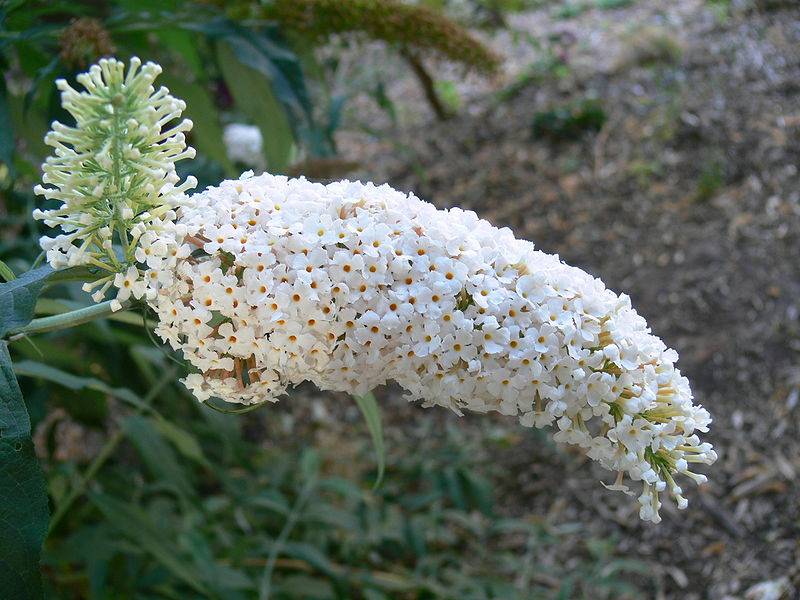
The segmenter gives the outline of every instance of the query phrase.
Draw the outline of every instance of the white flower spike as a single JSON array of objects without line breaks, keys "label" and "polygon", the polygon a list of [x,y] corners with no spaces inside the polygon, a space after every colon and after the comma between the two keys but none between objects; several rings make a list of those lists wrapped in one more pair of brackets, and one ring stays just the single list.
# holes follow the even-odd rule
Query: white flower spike
[{"label": "white flower spike", "polygon": [[[53,238],[43,237],[40,242],[53,268],[91,264],[107,274],[96,284],[114,283],[114,274],[127,272],[136,261],[135,252],[141,238],[147,231],[159,231],[163,224],[175,218],[174,209],[185,200],[184,192],[196,186],[196,179],[190,176],[181,185],[175,170],[176,161],[194,157],[194,149],[186,147],[185,134],[193,124],[186,118],[171,126],[185,108],[185,103],[172,97],[164,86],[157,90],[152,85],[162,68],[152,62],[144,65],[134,56],[126,74],[124,64],[116,59],[104,59],[76,78],[86,91],[78,92],[63,79],[55,82],[61,91],[62,105],[76,119],[73,128],[55,121],[44,141],[55,149],[43,166],[43,185],[36,186],[35,193],[62,203],[58,208],[34,211],[34,217],[63,232]],[[101,299],[108,287],[104,287],[94,298]],[[132,283],[127,275],[115,281]],[[123,296],[131,294],[129,288],[121,288]]]},{"label": "white flower spike", "polygon": [[642,482],[640,517],[658,523],[661,491],[668,491],[680,509],[687,504],[674,478],[681,473],[701,483],[705,478],[688,470],[691,463],[712,463],[717,457],[709,444],[701,443],[695,431],[706,432],[711,419],[707,411],[693,402],[688,382],[674,366],[678,355],[650,333],[646,323],[630,306],[629,298],[606,289],[602,282],[519,239],[462,209],[436,210],[432,205],[384,186],[343,181],[325,186],[298,179],[249,173],[193,196],[193,204],[179,208],[176,225],[162,230],[144,278],[149,288],[143,292],[159,316],[158,334],[199,370],[184,381],[200,401],[213,397],[245,405],[275,400],[291,386],[309,380],[321,389],[362,394],[390,380],[396,381],[425,406],[441,405],[455,411],[499,412],[518,417],[524,426],[556,425],[555,440],[582,446],[590,457],[618,475],[610,488],[630,493],[622,477]]}]

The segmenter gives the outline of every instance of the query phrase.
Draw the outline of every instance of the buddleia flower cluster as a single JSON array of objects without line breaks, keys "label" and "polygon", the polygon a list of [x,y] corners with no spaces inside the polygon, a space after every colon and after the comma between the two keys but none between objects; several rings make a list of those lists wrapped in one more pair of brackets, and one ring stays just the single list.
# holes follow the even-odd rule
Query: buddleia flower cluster
[{"label": "buddleia flower cluster", "polygon": [[114,309],[131,297],[144,299],[158,315],[156,333],[195,368],[183,381],[201,402],[212,397],[251,406],[275,401],[290,388],[308,380],[321,389],[360,395],[392,380],[404,388],[410,400],[455,411],[496,412],[517,417],[524,427],[555,427],[555,440],[582,447],[588,456],[617,475],[607,488],[634,495],[627,482],[639,482],[639,517],[658,523],[662,496],[671,496],[680,509],[688,505],[678,479],[707,480],[691,468],[716,461],[716,452],[697,435],[707,431],[712,418],[694,400],[687,380],[675,366],[678,354],[653,335],[626,295],[616,295],[595,278],[461,209],[442,210],[390,187],[344,181],[327,185],[251,172],[187,198],[185,192],[196,184],[191,176],[180,186],[174,163],[193,154],[183,138],[191,123],[167,124],[179,118],[185,104],[151,85],[160,68],[133,59],[127,76],[118,60],[103,60],[78,79],[87,91],[79,93],[60,80],[63,103],[76,119],[75,128],[55,123],[46,141],[56,149],[44,166],[43,184],[36,192],[61,202],[60,208],[34,213],[62,234],[41,240],[51,266],[89,265],[106,274],[85,287],[98,301],[112,285],[118,289]]},{"label": "buddleia flower cluster", "polygon": [[200,401],[213,397],[246,405],[274,401],[290,387],[310,380],[320,389],[361,394],[392,380],[425,406],[442,406],[457,412],[496,412],[517,417],[523,426],[555,426],[555,440],[581,446],[591,458],[618,475],[610,488],[631,493],[624,480],[641,481],[640,517],[657,523],[662,492],[666,491],[682,509],[687,505],[678,476],[702,483],[706,477],[689,470],[696,463],[712,464],[717,454],[697,436],[708,429],[710,413],[693,402],[688,382],[674,365],[678,355],[650,333],[645,320],[631,308],[629,297],[612,292],[599,280],[524,241],[462,209],[436,210],[432,205],[388,187],[343,181],[325,186],[299,179],[249,173],[193,196],[193,204],[179,208],[174,230],[154,239],[149,262],[155,275],[148,279],[150,304],[158,314],[157,334],[198,369],[184,381]]},{"label": "buddleia flower cluster", "polygon": [[92,297],[99,302],[112,285],[119,288],[117,307],[135,291],[144,291],[137,264],[145,260],[148,249],[147,240],[176,218],[174,209],[185,201],[185,192],[196,185],[196,178],[188,177],[181,185],[175,169],[176,161],[194,157],[194,150],[186,146],[185,134],[193,125],[187,118],[178,122],[186,103],[171,96],[165,86],[157,89],[152,84],[162,69],[154,63],[143,64],[134,56],[126,73],[124,64],[114,59],[104,59],[76,78],[86,91],[79,92],[62,79],[56,82],[63,106],[75,120],[74,127],[55,122],[44,142],[55,149],[43,166],[43,185],[36,186],[35,193],[61,203],[57,208],[34,211],[33,216],[62,231],[55,237],[43,237],[40,243],[52,268],[83,265],[97,268],[102,276],[84,287],[88,291],[98,288]]}]

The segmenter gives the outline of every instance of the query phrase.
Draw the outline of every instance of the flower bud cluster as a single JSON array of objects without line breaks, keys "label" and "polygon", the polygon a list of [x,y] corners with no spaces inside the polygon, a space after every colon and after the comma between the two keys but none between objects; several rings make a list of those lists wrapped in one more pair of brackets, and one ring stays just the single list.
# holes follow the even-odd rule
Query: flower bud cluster
[{"label": "flower bud cluster", "polygon": [[156,232],[175,219],[175,208],[185,200],[184,192],[196,185],[195,177],[188,177],[181,185],[175,169],[176,161],[194,157],[194,150],[186,146],[185,133],[191,129],[192,122],[186,119],[171,125],[185,109],[185,103],[172,97],[164,86],[157,90],[152,85],[162,68],[152,62],[142,66],[139,58],[132,58],[126,74],[124,64],[114,59],[104,59],[76,78],[86,91],[78,92],[63,79],[56,82],[63,106],[75,120],[74,127],[54,122],[44,142],[55,149],[43,166],[43,185],[36,186],[35,193],[61,203],[57,208],[34,211],[34,217],[62,231],[55,237],[42,237],[40,242],[50,264],[55,268],[82,265],[94,266],[106,272],[106,276],[86,287],[102,286],[93,297],[98,301],[112,284],[124,285],[125,277],[117,277],[136,263],[135,253],[147,232]]},{"label": "flower bud cluster", "polygon": [[630,493],[624,478],[641,482],[640,517],[658,522],[661,492],[667,491],[682,509],[687,504],[676,478],[679,473],[700,483],[706,478],[689,470],[696,463],[712,464],[717,455],[696,433],[706,431],[711,420],[707,411],[693,402],[687,379],[673,366],[678,355],[650,333],[646,323],[631,307],[629,298],[606,289],[602,282],[492,225],[461,209],[436,210],[432,205],[384,186],[343,181],[324,186],[299,179],[249,173],[193,196],[192,204],[179,208],[176,225],[151,239],[143,292],[159,316],[158,334],[199,370],[184,381],[200,401],[213,397],[248,405],[276,400],[290,386],[309,380],[321,389],[362,394],[392,379],[406,389],[410,399],[456,411],[497,412],[517,417],[524,426],[555,426],[555,440],[581,446],[592,459],[619,475],[609,488]]}]

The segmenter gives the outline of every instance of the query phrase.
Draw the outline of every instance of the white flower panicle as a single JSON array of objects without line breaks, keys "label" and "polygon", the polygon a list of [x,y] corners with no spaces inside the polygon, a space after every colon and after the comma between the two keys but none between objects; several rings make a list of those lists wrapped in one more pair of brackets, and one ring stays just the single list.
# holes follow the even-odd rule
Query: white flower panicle
[{"label": "white flower panicle", "polygon": [[152,62],[144,65],[134,56],[126,74],[124,64],[116,59],[103,59],[75,79],[87,90],[79,93],[63,79],[57,81],[63,107],[76,119],[73,128],[55,121],[44,141],[55,149],[43,166],[43,184],[35,187],[36,194],[62,202],[58,208],[34,211],[34,217],[62,231],[55,237],[43,237],[40,242],[50,264],[55,268],[82,265],[97,267],[107,275],[85,288],[102,287],[93,297],[98,301],[112,284],[123,285],[127,279],[114,276],[129,270],[136,262],[135,254],[144,234],[161,230],[164,223],[175,220],[174,210],[185,198],[184,192],[196,185],[196,178],[188,177],[181,185],[175,169],[176,161],[194,157],[194,149],[186,147],[185,134],[193,124],[188,118],[172,125],[185,108],[185,103],[172,97],[164,86],[157,90],[152,85],[162,68]]},{"label": "white flower panicle", "polygon": [[706,432],[711,419],[707,410],[693,404],[688,382],[674,366],[678,355],[650,333],[645,320],[631,308],[629,298],[606,289],[602,282],[531,245],[459,208],[445,211],[388,187],[342,181],[325,186],[298,179],[249,173],[193,196],[193,204],[179,208],[177,222],[148,239],[143,293],[159,316],[158,335],[181,352],[198,371],[184,381],[200,401],[213,397],[247,405],[276,400],[288,387],[308,380],[321,389],[362,394],[393,379],[426,406],[440,405],[455,411],[497,412],[517,416],[524,426],[556,426],[556,440],[578,445],[604,467],[618,473],[610,488],[630,493],[623,479],[641,481],[640,517],[658,522],[661,492],[666,490],[681,509],[687,505],[676,475],[703,482],[705,477],[689,470],[694,463],[710,464],[717,458],[709,443],[701,443],[696,432]]},{"label": "white flower panicle", "polygon": [[260,129],[256,126],[240,123],[231,123],[224,128],[223,139],[229,159],[262,173],[266,167],[266,163],[263,152],[263,139]]}]

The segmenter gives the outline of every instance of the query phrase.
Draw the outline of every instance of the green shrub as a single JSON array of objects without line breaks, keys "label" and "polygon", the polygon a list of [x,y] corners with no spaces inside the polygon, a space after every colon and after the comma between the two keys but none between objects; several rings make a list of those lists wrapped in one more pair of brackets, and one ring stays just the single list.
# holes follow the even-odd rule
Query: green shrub
[{"label": "green shrub", "polygon": [[577,139],[587,133],[600,130],[607,120],[607,115],[601,104],[597,100],[587,99],[578,102],[574,102],[545,111],[537,112],[534,116],[532,122],[532,133],[535,138],[543,138],[555,141],[567,141]]},{"label": "green shrub", "polygon": [[695,200],[699,202],[704,202],[712,199],[725,184],[724,168],[720,162],[715,161],[706,164],[701,171],[698,181],[695,196]]}]

